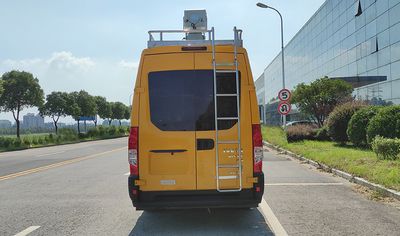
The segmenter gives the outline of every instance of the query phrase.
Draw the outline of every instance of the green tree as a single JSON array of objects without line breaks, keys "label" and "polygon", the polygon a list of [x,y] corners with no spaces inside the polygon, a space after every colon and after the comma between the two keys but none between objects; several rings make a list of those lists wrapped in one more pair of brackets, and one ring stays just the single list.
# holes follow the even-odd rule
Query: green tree
[{"label": "green tree", "polygon": [[55,127],[56,135],[58,132],[58,126],[57,124],[61,116],[64,117],[69,114],[68,110],[70,109],[68,106],[69,99],[68,97],[68,93],[64,92],[52,92],[52,93],[46,96],[46,102],[43,106],[39,108],[40,114],[43,116],[48,116],[52,118]]},{"label": "green tree", "polygon": [[132,106],[126,106],[125,112],[124,115],[124,119],[129,120],[130,119]]},{"label": "green tree", "polygon": [[[78,98],[78,92],[73,92],[69,93],[66,100],[67,106],[67,115],[72,116],[76,121],[79,117],[81,112],[80,107],[79,107],[77,102]],[[79,129],[79,121],[78,123],[78,131]]]},{"label": "green tree", "polygon": [[107,102],[107,110],[108,108],[110,112],[109,113],[107,117],[104,118],[108,120],[108,125],[111,126],[112,119],[113,115],[113,110],[112,108],[114,103],[112,102]]},{"label": "green tree", "polygon": [[112,106],[112,119],[115,119],[119,120],[119,124],[121,127],[121,120],[124,119],[125,115],[126,107],[123,103],[119,102],[114,102]]},{"label": "green tree", "polygon": [[[104,119],[108,119],[111,117],[112,111],[110,103],[108,102],[107,101],[105,97],[97,96],[94,97],[97,107],[97,116],[98,114],[100,118]],[[97,126],[97,120],[95,123],[95,126]]]},{"label": "green tree", "polygon": [[106,119],[108,119],[108,125],[111,126],[112,121],[114,118],[114,112],[113,114],[114,110],[113,108],[115,103],[116,102],[108,102],[108,104],[111,110],[110,116]]},{"label": "green tree", "polygon": [[1,78],[3,86],[4,91],[1,95],[0,100],[0,104],[2,105],[2,109],[7,112],[12,112],[14,118],[16,123],[17,129],[17,137],[20,138],[20,119],[19,121],[20,112],[25,108],[33,107],[35,106],[40,107],[43,103],[44,98],[44,94],[39,84],[39,80],[32,75],[31,73],[23,71],[16,71],[14,70],[3,74]]},{"label": "green tree", "polygon": [[[77,92],[70,93],[71,99],[76,105],[70,112],[72,116],[78,123],[78,133],[80,133],[80,121],[82,117],[89,117],[94,116],[96,115],[97,107],[94,97],[92,96],[87,92],[83,90]],[[86,125],[86,120],[85,123]]]},{"label": "green tree", "polygon": [[[4,91],[3,84],[3,80],[1,78],[0,76],[0,99]],[[0,101],[0,107],[2,107],[2,101]]]},{"label": "green tree", "polygon": [[344,102],[352,100],[351,94],[353,90],[352,86],[348,83],[342,80],[338,79],[329,79],[328,77],[324,77],[315,81],[308,85],[301,83],[296,86],[293,92],[292,102],[298,107],[301,112],[312,117],[317,122],[321,128],[330,112],[334,109],[335,106]]}]

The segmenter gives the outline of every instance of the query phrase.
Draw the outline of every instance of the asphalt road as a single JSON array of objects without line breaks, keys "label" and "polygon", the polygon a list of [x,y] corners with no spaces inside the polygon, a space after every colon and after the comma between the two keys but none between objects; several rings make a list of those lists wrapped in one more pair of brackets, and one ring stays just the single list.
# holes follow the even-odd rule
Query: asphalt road
[{"label": "asphalt road", "polygon": [[394,206],[370,200],[353,190],[354,186],[339,178],[329,175],[270,151],[265,153],[264,171],[266,175],[266,189],[262,206],[256,209],[246,210],[236,210],[232,209],[207,211],[207,209],[163,211],[135,211],[131,204],[127,191],[127,177],[126,138],[116,139],[5,153],[0,154],[0,235],[14,235],[20,232],[31,235],[272,235],[271,228],[277,232],[293,235],[400,235],[400,210]]}]

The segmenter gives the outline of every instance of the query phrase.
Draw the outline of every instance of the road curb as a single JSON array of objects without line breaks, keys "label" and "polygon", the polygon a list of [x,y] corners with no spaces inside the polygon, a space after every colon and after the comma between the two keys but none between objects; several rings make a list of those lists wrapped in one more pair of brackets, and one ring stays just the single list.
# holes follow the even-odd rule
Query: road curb
[{"label": "road curb", "polygon": [[319,169],[321,169],[327,172],[332,173],[349,181],[350,182],[358,184],[366,187],[372,190],[377,191],[381,193],[386,196],[392,197],[400,200],[400,192],[396,191],[397,190],[390,189],[378,184],[372,183],[368,181],[363,178],[355,176],[349,173],[330,167],[326,165],[309,159],[282,148],[274,145],[263,140],[263,144],[268,147],[287,155],[314,166]]}]

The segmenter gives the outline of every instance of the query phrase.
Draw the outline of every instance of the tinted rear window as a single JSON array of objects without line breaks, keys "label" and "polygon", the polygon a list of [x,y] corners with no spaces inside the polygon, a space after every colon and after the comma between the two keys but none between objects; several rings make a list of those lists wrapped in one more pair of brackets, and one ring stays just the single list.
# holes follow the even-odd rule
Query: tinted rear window
[{"label": "tinted rear window", "polygon": [[[149,72],[149,93],[151,121],[158,128],[165,131],[203,131],[215,129],[214,113],[213,74],[213,70],[181,70],[177,71],[171,71]],[[218,112],[220,117],[228,117],[237,116],[236,107],[236,97],[221,97],[217,99],[218,107]],[[218,93],[235,93],[236,90],[235,73],[226,73],[218,76],[217,81],[217,89]],[[218,121],[218,128],[221,130],[231,128],[237,121]]]}]

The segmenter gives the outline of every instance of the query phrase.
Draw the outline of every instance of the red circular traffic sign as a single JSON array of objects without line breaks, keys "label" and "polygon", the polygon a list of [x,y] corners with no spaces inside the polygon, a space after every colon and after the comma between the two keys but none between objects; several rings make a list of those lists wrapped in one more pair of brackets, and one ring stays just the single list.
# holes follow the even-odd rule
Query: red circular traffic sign
[{"label": "red circular traffic sign", "polygon": [[286,101],[290,100],[291,94],[290,90],[286,89],[281,89],[278,94],[278,97],[280,101]]},{"label": "red circular traffic sign", "polygon": [[278,111],[281,115],[285,115],[289,114],[291,110],[291,106],[290,103],[286,102],[282,102],[280,103],[279,103],[278,107]]}]

